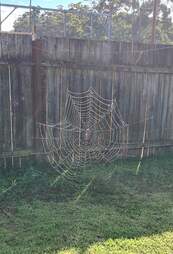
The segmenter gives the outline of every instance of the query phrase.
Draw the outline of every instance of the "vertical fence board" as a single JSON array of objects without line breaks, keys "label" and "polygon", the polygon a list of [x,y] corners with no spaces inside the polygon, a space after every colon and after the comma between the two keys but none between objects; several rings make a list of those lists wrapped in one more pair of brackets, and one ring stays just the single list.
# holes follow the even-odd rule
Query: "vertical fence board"
[{"label": "vertical fence board", "polygon": [[84,40],[65,38],[44,38],[39,41],[32,42],[30,36],[26,35],[7,34],[0,34],[0,153],[10,152],[10,117],[8,64],[11,67],[12,91],[13,130],[14,142],[14,149],[19,150],[32,149],[35,142],[38,152],[42,151],[40,142],[38,140],[39,134],[36,123],[41,122],[55,124],[64,119],[67,89],[76,92],[82,92],[88,90],[91,86],[102,96],[107,99],[116,98],[124,121],[129,124],[129,142],[134,143],[141,144],[143,136],[145,112],[147,107],[147,128],[146,141],[152,144],[163,144],[172,142],[173,138],[173,72],[172,68],[173,62],[173,47],[164,45],[158,45],[154,46],[137,43],[133,44],[124,42],[113,42]]}]

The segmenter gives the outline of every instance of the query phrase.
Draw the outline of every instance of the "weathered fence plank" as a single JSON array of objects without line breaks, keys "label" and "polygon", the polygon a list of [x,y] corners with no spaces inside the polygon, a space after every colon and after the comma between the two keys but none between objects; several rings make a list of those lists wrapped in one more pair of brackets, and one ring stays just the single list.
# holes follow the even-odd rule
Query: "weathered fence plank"
[{"label": "weathered fence plank", "polygon": [[32,41],[30,36],[24,35],[19,35],[3,33],[0,36],[0,106],[0,147],[1,155],[5,154],[4,156],[15,155],[15,152],[20,151],[21,157],[25,150],[32,150],[33,144],[33,129],[32,106],[32,92],[31,88],[32,66],[31,68],[32,62],[31,60],[32,56]]},{"label": "weathered fence plank", "polygon": [[145,113],[147,108],[147,122],[146,141],[152,145],[157,144],[163,145],[173,142],[173,57],[173,46],[165,45],[148,45],[136,43],[95,41],[64,38],[43,38],[32,43],[30,35],[0,34],[0,153],[11,152],[10,126],[9,74],[8,69],[9,65],[11,70],[12,106],[12,110],[13,140],[14,150],[24,150],[37,148],[37,152],[42,152],[37,125],[38,122],[57,123],[63,119],[64,114],[67,91],[69,89],[75,92],[82,92],[88,90],[91,86],[102,96],[108,99],[116,98],[122,115],[125,122],[129,124],[129,142],[140,145],[143,138]]}]

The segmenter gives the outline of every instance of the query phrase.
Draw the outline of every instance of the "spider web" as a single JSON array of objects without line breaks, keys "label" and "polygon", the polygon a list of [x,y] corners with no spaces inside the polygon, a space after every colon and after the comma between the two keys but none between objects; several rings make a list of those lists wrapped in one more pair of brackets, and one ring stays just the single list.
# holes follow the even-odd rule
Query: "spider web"
[{"label": "spider web", "polygon": [[56,124],[46,124],[40,123],[39,127],[44,151],[51,165],[59,172],[64,175],[73,176],[73,169],[84,166],[93,162],[109,162],[121,156],[126,148],[127,140],[127,132],[128,126],[123,120],[117,104],[116,99],[111,100],[101,97],[93,88],[89,88],[87,91],[78,93],[67,90],[67,94],[64,114],[63,121]]}]

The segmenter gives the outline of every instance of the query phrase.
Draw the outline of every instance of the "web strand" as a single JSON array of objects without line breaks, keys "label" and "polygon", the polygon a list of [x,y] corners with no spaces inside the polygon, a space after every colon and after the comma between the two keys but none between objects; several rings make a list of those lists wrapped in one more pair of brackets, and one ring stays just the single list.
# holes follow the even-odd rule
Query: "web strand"
[{"label": "web strand", "polygon": [[78,93],[67,90],[67,93],[63,120],[61,122],[53,124],[45,124],[41,123],[39,124],[40,134],[44,151],[47,156],[49,163],[59,172],[60,176],[70,179],[73,177],[74,173],[78,168],[83,167],[93,162],[109,162],[121,156],[124,148],[124,144],[129,142],[125,134],[127,131],[128,125],[123,120],[116,99],[107,99],[100,96],[92,87],[90,89],[84,92]]}]

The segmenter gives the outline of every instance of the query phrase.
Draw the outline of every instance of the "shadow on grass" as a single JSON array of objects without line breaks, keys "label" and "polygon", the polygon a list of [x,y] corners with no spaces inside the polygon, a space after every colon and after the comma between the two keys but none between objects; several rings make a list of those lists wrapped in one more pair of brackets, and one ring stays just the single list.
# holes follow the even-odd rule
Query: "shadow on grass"
[{"label": "shadow on grass", "polygon": [[[173,158],[170,156],[161,156],[163,157],[144,160],[142,167],[138,175],[136,175],[136,167],[139,162],[135,160],[121,161],[117,162],[105,167],[104,165],[90,167],[84,170],[73,179],[69,181],[62,179],[55,181],[56,175],[52,170],[36,165],[29,165],[22,170],[4,172],[1,172],[1,185],[4,188],[8,186],[12,180],[16,179],[16,185],[14,189],[8,192],[5,196],[1,198],[1,206],[12,215],[9,217],[2,213],[0,217],[0,241],[1,253],[20,253],[24,254],[39,253],[59,253],[60,250],[74,248],[70,253],[82,253],[99,242],[104,242],[109,239],[134,238],[149,237],[154,234],[159,234],[169,231],[173,228]],[[89,253],[110,253],[105,250],[101,252],[105,247],[98,244],[100,252],[87,252]],[[112,249],[113,253],[119,253],[116,249]],[[111,241],[110,239],[105,246],[109,245]],[[122,240],[117,240],[120,244]],[[130,252],[120,252],[130,254]]]}]

